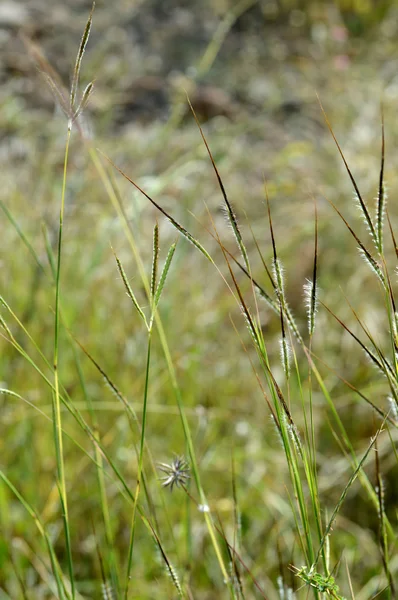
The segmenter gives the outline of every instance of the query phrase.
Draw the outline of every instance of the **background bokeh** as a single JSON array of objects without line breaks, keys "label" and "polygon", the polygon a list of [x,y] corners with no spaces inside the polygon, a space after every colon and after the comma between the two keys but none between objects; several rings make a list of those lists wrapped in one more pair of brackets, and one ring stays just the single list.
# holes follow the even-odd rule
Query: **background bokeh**
[{"label": "background bokeh", "polygon": [[[348,302],[383,346],[389,333],[382,292],[356,250],[356,243],[327,201],[333,201],[366,240],[350,182],[319,107],[319,96],[351,168],[372,210],[379,177],[381,130],[380,106],[383,102],[386,128],[386,174],[392,223],[398,216],[395,203],[398,81],[398,4],[393,0],[368,1],[230,0],[97,0],[91,37],[83,61],[81,87],[95,79],[95,90],[80,123],[83,133],[202,242],[227,275],[219,248],[207,231],[214,222],[227,247],[236,253],[233,235],[227,224],[216,179],[186,99],[187,93],[199,117],[245,236],[255,277],[270,288],[251,232],[269,265],[272,257],[263,181],[267,181],[278,251],[285,267],[288,300],[304,333],[307,324],[302,284],[312,275],[315,199],[319,218],[319,286],[322,300],[355,331],[360,331]],[[276,578],[282,574],[286,585],[295,585],[288,565],[294,562],[295,546],[286,482],[288,475],[281,448],[249,361],[255,358],[239,308],[218,273],[186,241],[182,239],[159,307],[191,423],[205,487],[214,508],[227,523],[231,516],[231,453],[235,457],[243,533],[249,565],[272,599],[278,597]],[[0,274],[1,294],[48,358],[52,354],[54,291],[48,263],[49,250],[56,251],[66,120],[43,77],[37,57],[46,58],[67,89],[76,54],[91,3],[84,0],[0,1]],[[72,139],[66,204],[62,285],[63,321],[140,412],[144,382],[145,334],[127,298],[115,266],[112,247],[121,258],[137,296],[145,304],[145,294],[121,224],[88,157],[78,132]],[[27,404],[1,395],[0,451],[2,467],[42,515],[62,553],[62,539],[54,477],[55,462],[51,426]],[[319,367],[358,454],[364,451],[375,428],[375,414],[339,380],[335,372],[368,395],[380,408],[387,409],[387,386],[352,339],[324,309],[320,308],[314,350],[328,365]],[[357,600],[368,599],[381,588],[376,513],[359,483],[354,485],[343,508],[332,559],[349,563]],[[82,355],[78,364],[65,327],[61,365],[62,382],[78,407],[85,401],[77,364],[84,369],[86,390],[96,406],[105,443],[133,487],[136,468],[128,419],[90,362]],[[87,458],[66,442],[66,465],[80,592],[90,598],[98,587],[98,565],[90,520],[96,514],[95,475]],[[27,572],[34,598],[51,598],[42,580],[33,526],[8,492],[1,490],[0,584],[9,598],[19,597],[9,555]],[[161,347],[155,339],[150,396],[148,442],[156,462],[187,451]],[[331,511],[351,472],[321,394],[314,394],[321,495]],[[163,258],[176,232],[126,181],[116,176],[126,214],[149,274],[153,224],[159,220]],[[0,338],[0,381],[50,416],[52,398],[38,375],[4,338]],[[197,525],[191,557],[203,556],[204,569],[194,559],[189,568],[195,598],[220,598],[222,586],[210,557],[203,525]],[[144,528],[138,532],[140,558],[137,565],[136,598],[173,598],[161,577],[162,567],[152,560],[153,548]],[[120,556],[127,550],[130,515],[117,486],[110,483],[109,495]],[[388,443],[379,448],[386,488],[386,511],[394,520],[398,495],[397,467]],[[258,306],[275,376],[283,378],[279,355],[279,320],[266,305]],[[177,564],[183,532],[179,524],[181,503],[174,494],[165,496],[169,514],[165,535]],[[11,329],[21,346],[36,352],[15,321]],[[300,390],[292,384],[291,403],[299,405]],[[348,595],[348,578],[341,566],[341,586]],[[83,433],[72,432],[76,440],[89,447]],[[73,420],[65,413],[65,428],[73,431]],[[158,481],[149,482],[156,497]],[[385,253],[393,261],[391,243]],[[242,285],[250,294],[250,287],[242,276]]]}]

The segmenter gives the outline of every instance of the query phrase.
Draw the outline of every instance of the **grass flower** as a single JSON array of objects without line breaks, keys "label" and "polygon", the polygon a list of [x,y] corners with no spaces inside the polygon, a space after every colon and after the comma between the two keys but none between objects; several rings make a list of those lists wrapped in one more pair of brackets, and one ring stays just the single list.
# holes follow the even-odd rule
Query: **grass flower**
[{"label": "grass flower", "polygon": [[163,487],[170,487],[170,491],[172,491],[174,485],[177,487],[184,486],[187,482],[190,477],[189,472],[189,466],[186,460],[183,456],[176,456],[173,460],[171,464],[159,463],[158,467],[161,471],[165,473],[165,476],[161,477]]}]

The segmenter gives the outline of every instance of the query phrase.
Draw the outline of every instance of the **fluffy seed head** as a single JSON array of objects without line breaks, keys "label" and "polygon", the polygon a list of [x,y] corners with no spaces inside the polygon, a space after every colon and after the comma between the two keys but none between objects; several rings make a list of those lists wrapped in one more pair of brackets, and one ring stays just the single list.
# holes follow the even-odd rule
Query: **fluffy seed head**
[{"label": "fluffy seed head", "polygon": [[166,475],[161,478],[163,487],[170,487],[171,492],[175,484],[176,487],[184,486],[187,482],[190,477],[189,472],[190,471],[189,464],[183,456],[176,456],[171,463],[172,464],[160,463],[158,464],[158,468]]}]

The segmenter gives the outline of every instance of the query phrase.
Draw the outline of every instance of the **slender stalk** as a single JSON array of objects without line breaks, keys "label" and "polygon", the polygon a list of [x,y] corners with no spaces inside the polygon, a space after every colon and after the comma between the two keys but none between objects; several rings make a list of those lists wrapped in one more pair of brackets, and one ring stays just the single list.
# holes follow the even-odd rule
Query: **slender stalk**
[{"label": "slender stalk", "polygon": [[140,492],[143,464],[143,459],[145,443],[145,437],[147,414],[147,406],[149,383],[150,360],[151,356],[151,351],[152,329],[148,327],[148,333],[147,354],[143,406],[140,446],[138,464],[137,482],[133,506],[132,513],[132,518],[131,531],[128,555],[127,572],[125,592],[125,600],[127,600],[131,576],[130,576],[132,565],[134,541],[136,518],[136,512]]},{"label": "slender stalk", "polygon": [[71,124],[68,124],[68,128],[65,148],[64,161],[59,228],[55,295],[54,349],[54,382],[53,405],[54,441],[55,445],[57,469],[57,483],[63,514],[63,519],[67,558],[71,586],[72,598],[75,599],[75,590],[69,522],[64,463],[63,449],[60,394],[59,375],[59,340],[60,318],[60,290],[61,272],[62,240],[66,187],[67,171],[70,141],[71,135]]}]

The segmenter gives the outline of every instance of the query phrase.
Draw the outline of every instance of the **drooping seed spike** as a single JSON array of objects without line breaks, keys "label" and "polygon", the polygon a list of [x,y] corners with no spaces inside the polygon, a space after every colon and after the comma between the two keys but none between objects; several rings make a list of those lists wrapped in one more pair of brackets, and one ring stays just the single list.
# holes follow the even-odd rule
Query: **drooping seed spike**
[{"label": "drooping seed spike", "polygon": [[87,45],[90,33],[92,22],[93,14],[95,6],[95,2],[93,2],[91,11],[88,18],[83,34],[77,55],[72,78],[70,97],[70,108],[72,113],[75,105],[75,104],[78,85],[81,65],[83,56]]},{"label": "drooping seed spike", "polygon": [[132,290],[123,267],[119,259],[115,253],[115,257],[118,269],[121,276],[127,292],[127,294],[130,298],[134,306],[146,325],[148,327],[145,315],[142,310]]},{"label": "drooping seed spike", "polygon": [[156,222],[153,233],[153,248],[152,267],[151,272],[150,291],[152,300],[154,299],[157,282],[158,261],[159,253],[159,230],[158,223]]},{"label": "drooping seed spike", "polygon": [[176,243],[173,243],[169,250],[159,281],[159,283],[156,289],[154,297],[154,308],[158,307],[159,302],[165,283],[175,251],[176,247]]}]

